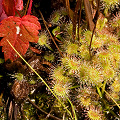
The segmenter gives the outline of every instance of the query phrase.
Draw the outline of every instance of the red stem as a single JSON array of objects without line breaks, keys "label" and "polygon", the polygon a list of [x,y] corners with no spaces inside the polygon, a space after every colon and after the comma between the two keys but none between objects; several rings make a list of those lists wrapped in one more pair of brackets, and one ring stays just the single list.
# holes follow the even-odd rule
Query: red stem
[{"label": "red stem", "polygon": [[14,10],[17,12],[21,19],[21,17],[22,17],[18,10],[16,9]]}]

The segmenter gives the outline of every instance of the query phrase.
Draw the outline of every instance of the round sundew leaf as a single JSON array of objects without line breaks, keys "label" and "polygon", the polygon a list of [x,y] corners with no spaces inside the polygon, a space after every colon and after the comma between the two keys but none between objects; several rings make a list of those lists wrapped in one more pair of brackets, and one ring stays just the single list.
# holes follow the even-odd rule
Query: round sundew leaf
[{"label": "round sundew leaf", "polygon": [[113,78],[114,76],[114,72],[113,68],[109,67],[106,67],[103,72],[103,75],[107,78]]},{"label": "round sundew leaf", "polygon": [[66,52],[71,55],[72,54],[78,54],[78,50],[79,46],[77,44],[71,43],[67,46],[67,48]]}]

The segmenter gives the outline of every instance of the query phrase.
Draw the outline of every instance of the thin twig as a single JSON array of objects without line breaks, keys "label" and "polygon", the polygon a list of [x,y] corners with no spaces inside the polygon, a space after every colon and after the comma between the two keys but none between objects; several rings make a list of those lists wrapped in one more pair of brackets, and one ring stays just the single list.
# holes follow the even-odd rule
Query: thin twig
[{"label": "thin twig", "polygon": [[49,114],[49,117],[53,118],[55,120],[63,120],[61,119],[56,117],[52,115],[51,115],[40,108],[33,102],[29,99],[31,98],[27,98],[28,101],[36,108],[40,111],[47,115]]},{"label": "thin twig", "polygon": [[26,15],[27,9],[30,2],[30,0],[28,0],[27,3],[25,10],[24,15]]},{"label": "thin twig", "polygon": [[103,91],[112,99],[112,100],[118,107],[120,110],[120,107],[118,103],[114,100],[106,90]]},{"label": "thin twig", "polygon": [[40,10],[39,11],[39,12],[41,16],[45,26],[51,38],[59,52],[62,57],[63,57],[63,55],[60,50],[54,39],[51,34],[47,26],[44,18]]}]

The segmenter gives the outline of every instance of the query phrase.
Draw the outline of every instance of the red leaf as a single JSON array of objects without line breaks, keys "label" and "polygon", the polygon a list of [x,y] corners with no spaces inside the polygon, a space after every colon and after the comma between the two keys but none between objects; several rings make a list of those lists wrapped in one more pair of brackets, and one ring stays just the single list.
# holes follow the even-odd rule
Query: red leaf
[{"label": "red leaf", "polygon": [[5,12],[7,15],[8,16],[14,16],[15,14],[15,4],[14,0],[3,0],[2,4]]},{"label": "red leaf", "polygon": [[23,8],[23,0],[15,0],[15,6],[17,10],[22,10]]},{"label": "red leaf", "polygon": [[22,10],[23,8],[23,0],[0,0],[0,8],[1,6],[0,10],[0,14],[4,11],[7,16],[14,16],[15,14],[15,10],[17,9],[18,10]]},{"label": "red leaf", "polygon": [[30,15],[26,15],[26,16],[21,17],[23,18],[11,16],[3,20],[2,21],[0,27],[0,37],[3,37],[1,41],[0,42],[0,46],[4,46],[2,48],[2,52],[4,52],[4,56],[5,60],[10,59],[13,61],[18,57],[14,50],[11,47],[6,40],[10,40],[9,41],[20,54],[24,55],[26,52],[29,46],[29,42],[38,42],[38,34],[39,32],[37,31],[41,29],[40,23],[38,22],[38,18],[34,16]]},{"label": "red leaf", "polygon": [[32,4],[33,0],[30,0],[29,7],[28,8],[27,15],[30,15],[31,14]]}]

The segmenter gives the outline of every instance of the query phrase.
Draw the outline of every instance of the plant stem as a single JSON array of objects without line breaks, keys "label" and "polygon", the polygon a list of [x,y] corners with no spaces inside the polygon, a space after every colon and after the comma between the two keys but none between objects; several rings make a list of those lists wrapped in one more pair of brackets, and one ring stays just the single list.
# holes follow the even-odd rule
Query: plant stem
[{"label": "plant stem", "polygon": [[27,9],[30,2],[30,0],[28,0],[27,3],[25,10],[24,15],[26,15]]},{"label": "plant stem", "polygon": [[118,107],[120,110],[120,107],[118,103],[112,98],[106,90],[104,90],[105,92],[112,100]]},{"label": "plant stem", "polygon": [[102,87],[102,95],[104,93],[107,80],[105,80]]},{"label": "plant stem", "polygon": [[20,18],[22,17],[18,10],[16,9],[17,14],[21,17]]},{"label": "plant stem", "polygon": [[97,85],[96,87],[99,95],[102,99],[102,94],[99,87]]},{"label": "plant stem", "polygon": [[75,120],[77,120],[77,118],[75,110],[73,105],[69,98],[66,96],[65,95],[66,98],[69,102],[70,103],[74,114]]},{"label": "plant stem", "polygon": [[92,56],[91,53],[91,48],[93,36],[95,31],[97,22],[99,15],[99,10],[100,0],[98,0],[98,2],[96,14],[97,17],[95,18],[97,18],[95,22],[94,28],[93,29],[91,38],[90,43],[89,50],[90,58],[90,60]]}]

